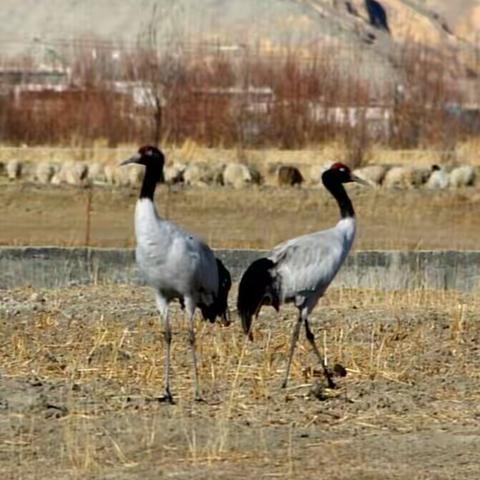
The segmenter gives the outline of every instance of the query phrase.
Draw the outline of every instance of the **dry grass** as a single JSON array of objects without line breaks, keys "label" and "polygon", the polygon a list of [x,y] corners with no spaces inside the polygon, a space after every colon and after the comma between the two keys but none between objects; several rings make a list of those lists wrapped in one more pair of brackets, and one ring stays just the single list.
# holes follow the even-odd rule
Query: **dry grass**
[{"label": "dry grass", "polygon": [[280,389],[294,312],[288,307],[277,317],[266,309],[254,325],[255,343],[245,343],[237,321],[229,329],[198,323],[200,370],[206,404],[194,404],[186,324],[178,310],[174,312],[173,391],[178,403],[172,407],[149,400],[161,390],[163,345],[150,290],[102,286],[47,291],[17,290],[2,293],[0,320],[0,404],[4,410],[0,415],[0,462],[5,478],[65,478],[210,478],[291,477],[318,478],[318,467],[329,478],[452,478],[469,478],[478,460],[479,436],[475,433],[479,415],[480,385],[478,299],[457,293],[420,291],[392,292],[332,290],[313,315],[314,331],[331,364],[340,362],[349,372],[336,391],[323,390],[324,401],[317,400],[309,389],[323,378],[303,337],[295,355],[290,386],[285,392]]}]

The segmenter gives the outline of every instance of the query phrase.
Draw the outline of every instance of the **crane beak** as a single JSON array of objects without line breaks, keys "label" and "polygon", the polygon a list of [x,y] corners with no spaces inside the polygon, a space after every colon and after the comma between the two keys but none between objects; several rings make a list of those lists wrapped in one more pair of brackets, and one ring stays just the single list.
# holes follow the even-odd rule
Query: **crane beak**
[{"label": "crane beak", "polygon": [[351,179],[352,181],[360,184],[366,186],[371,186],[370,183],[363,179],[353,174],[351,174]]},{"label": "crane beak", "polygon": [[124,166],[125,165],[138,163],[141,158],[141,154],[137,153],[128,159],[122,162],[121,162],[120,166]]}]

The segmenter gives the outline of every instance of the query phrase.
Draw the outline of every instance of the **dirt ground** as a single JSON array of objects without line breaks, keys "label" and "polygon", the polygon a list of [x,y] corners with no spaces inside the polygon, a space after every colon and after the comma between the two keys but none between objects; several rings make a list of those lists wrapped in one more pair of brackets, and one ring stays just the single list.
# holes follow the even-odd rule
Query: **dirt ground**
[{"label": "dirt ground", "polygon": [[[199,235],[216,248],[270,248],[280,242],[291,237],[331,226],[338,220],[338,207],[329,194],[321,188],[280,188],[267,187],[236,190],[225,188],[169,188],[163,186],[158,189],[156,201],[161,214]],[[91,191],[72,187],[43,187],[25,183],[5,183],[0,186],[0,203],[3,207],[0,234],[0,245],[88,245],[108,247],[124,247],[133,245],[133,211],[138,191],[129,189],[95,188]],[[418,190],[389,190],[348,186],[357,214],[359,226],[355,249],[478,249],[480,190],[476,188],[441,192]],[[88,215],[88,197],[91,193],[91,209]]]},{"label": "dirt ground", "polygon": [[174,311],[173,372],[172,389],[177,405],[164,405],[153,400],[162,388],[163,358],[162,332],[157,320],[152,294],[146,287],[94,286],[52,290],[0,290],[0,467],[3,479],[156,479],[160,478],[201,479],[221,478],[410,479],[477,479],[480,471],[480,314],[478,298],[454,293],[419,291],[383,293],[368,290],[331,290],[315,311],[312,320],[319,344],[326,349],[329,364],[341,363],[349,374],[337,379],[338,389],[326,389],[309,345],[302,337],[295,358],[289,388],[280,389],[294,312],[285,307],[279,316],[265,309],[254,325],[255,342],[245,342],[237,319],[229,328],[198,322],[200,371],[205,403],[193,403],[190,356],[187,346],[186,325],[178,308]]}]

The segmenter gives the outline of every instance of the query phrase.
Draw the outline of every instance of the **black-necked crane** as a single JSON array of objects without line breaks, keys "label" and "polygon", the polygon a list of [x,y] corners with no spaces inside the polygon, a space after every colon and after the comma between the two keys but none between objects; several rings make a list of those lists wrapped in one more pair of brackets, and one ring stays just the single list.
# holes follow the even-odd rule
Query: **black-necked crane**
[{"label": "black-necked crane", "polygon": [[192,354],[195,395],[195,400],[201,400],[195,345],[194,313],[198,306],[201,310],[203,317],[213,322],[218,316],[228,325],[228,310],[227,299],[231,284],[229,272],[206,244],[195,236],[187,232],[175,224],[159,217],[154,201],[154,195],[157,183],[163,181],[164,155],[157,147],[145,146],[121,165],[138,164],[145,166],[145,171],[139,197],[136,204],[135,213],[136,261],[145,280],[155,291],[156,306],[163,320],[164,328],[165,359],[164,370],[164,394],[158,399],[173,403],[169,382],[170,376],[170,349],[172,337],[169,310],[169,302],[177,298],[186,311],[189,322],[189,341]]},{"label": "black-necked crane", "polygon": [[258,316],[262,305],[271,305],[278,311],[281,304],[293,302],[298,310],[298,318],[294,326],[285,376],[282,386],[287,386],[292,359],[302,323],[305,328],[306,336],[322,366],[330,387],[334,387],[332,374],[328,369],[324,358],[320,353],[309,325],[308,317],[336,275],[348,254],[354,241],[356,226],[355,215],[352,203],[342,184],[351,182],[368,183],[353,175],[348,166],[341,163],[336,163],[323,173],[322,180],[325,187],[336,199],[340,208],[341,219],[333,228],[301,236],[287,241],[277,246],[266,256],[256,260],[247,269],[240,280],[237,307],[245,334],[251,336],[252,316]]}]

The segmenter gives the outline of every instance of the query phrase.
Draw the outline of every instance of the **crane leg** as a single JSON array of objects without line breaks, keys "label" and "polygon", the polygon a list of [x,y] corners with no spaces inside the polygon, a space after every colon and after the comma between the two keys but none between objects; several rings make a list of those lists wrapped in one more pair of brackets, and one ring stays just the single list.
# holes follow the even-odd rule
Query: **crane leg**
[{"label": "crane leg", "polygon": [[313,333],[310,328],[306,315],[304,320],[305,326],[306,336],[311,346],[323,368],[324,374],[326,379],[328,383],[328,388],[335,388],[336,386],[333,380],[332,375],[327,366],[325,359],[325,357],[321,355],[319,350],[315,342],[315,337]]},{"label": "crane leg", "polygon": [[189,342],[191,350],[192,356],[193,369],[194,381],[194,397],[195,401],[203,401],[199,384],[198,368],[197,364],[196,347],[195,343],[196,341],[194,322],[195,305],[193,303],[190,299],[186,299],[185,303],[186,305],[186,309],[189,319]]},{"label": "crane leg", "polygon": [[289,376],[291,365],[296,344],[299,337],[299,334],[302,322],[302,316],[300,311],[299,315],[293,330],[290,347],[288,362],[284,380],[282,384],[282,388],[286,388],[288,383]]},{"label": "crane leg", "polygon": [[168,304],[164,297],[157,293],[156,296],[156,304],[163,321],[164,333],[165,356],[164,359],[164,394],[158,398],[159,401],[166,402],[173,404],[175,403],[171,394],[169,385],[170,369],[170,350],[172,338],[172,334],[168,309]]}]

